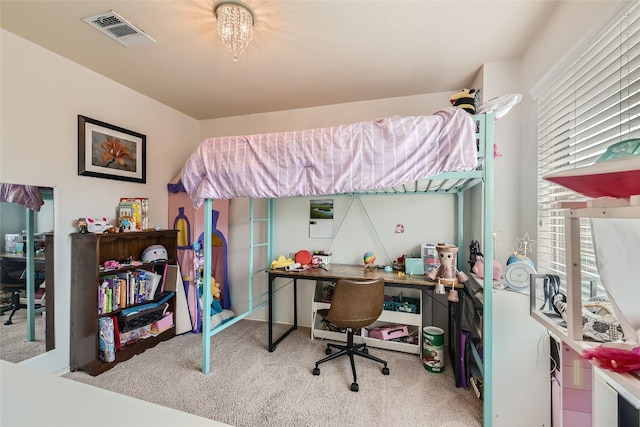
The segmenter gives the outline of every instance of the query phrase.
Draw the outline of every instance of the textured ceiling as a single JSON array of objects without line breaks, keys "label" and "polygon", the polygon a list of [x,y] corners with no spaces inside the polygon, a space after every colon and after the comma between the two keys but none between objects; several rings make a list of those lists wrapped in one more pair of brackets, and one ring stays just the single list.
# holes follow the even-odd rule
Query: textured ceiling
[{"label": "textured ceiling", "polygon": [[[213,1],[19,1],[1,0],[0,5],[0,23],[3,28],[197,119],[206,119],[392,97],[450,91],[469,86],[483,63],[519,58],[535,32],[553,12],[557,1],[391,1],[315,1],[307,0],[285,1],[246,0],[257,16],[253,41],[238,62],[234,62],[217,35]],[[156,40],[154,44],[127,48],[84,23],[81,18],[103,13],[112,9]]]}]

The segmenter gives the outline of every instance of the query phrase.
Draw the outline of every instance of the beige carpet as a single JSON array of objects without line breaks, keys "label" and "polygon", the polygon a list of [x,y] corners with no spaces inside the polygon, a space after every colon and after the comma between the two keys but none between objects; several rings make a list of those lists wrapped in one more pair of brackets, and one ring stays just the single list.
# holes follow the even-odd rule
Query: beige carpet
[{"label": "beige carpet", "polygon": [[46,347],[44,323],[44,317],[40,314],[36,314],[35,319],[35,341],[27,341],[26,309],[21,309],[16,311],[12,319],[13,324],[4,326],[4,322],[7,321],[10,315],[10,311],[5,312],[0,318],[0,359],[11,362],[16,363],[23,361],[43,353],[46,351]]},{"label": "beige carpet", "polygon": [[371,353],[389,361],[390,376],[383,376],[379,363],[357,358],[356,363],[360,391],[350,392],[351,372],[347,357],[321,364],[321,376],[312,376],[314,362],[323,357],[326,341],[309,339],[309,328],[300,328],[284,340],[272,354],[267,351],[267,323],[244,319],[212,338],[211,371],[208,375],[201,372],[201,335],[189,333],[164,342],[96,377],[80,372],[67,373],[64,377],[236,426],[448,426],[470,427],[482,425],[482,402],[469,390],[455,388],[450,366],[446,366],[445,373],[435,374],[427,372],[418,356],[372,348]]}]

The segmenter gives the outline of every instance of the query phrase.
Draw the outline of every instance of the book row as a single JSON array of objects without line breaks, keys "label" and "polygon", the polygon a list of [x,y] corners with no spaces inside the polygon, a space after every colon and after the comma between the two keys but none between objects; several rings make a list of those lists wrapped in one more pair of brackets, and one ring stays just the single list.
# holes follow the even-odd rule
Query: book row
[{"label": "book row", "polygon": [[101,315],[110,313],[114,311],[138,304],[153,300],[163,292],[164,284],[164,280],[163,273],[165,269],[165,265],[157,265],[158,272],[141,269],[102,276],[98,290],[98,314]]}]

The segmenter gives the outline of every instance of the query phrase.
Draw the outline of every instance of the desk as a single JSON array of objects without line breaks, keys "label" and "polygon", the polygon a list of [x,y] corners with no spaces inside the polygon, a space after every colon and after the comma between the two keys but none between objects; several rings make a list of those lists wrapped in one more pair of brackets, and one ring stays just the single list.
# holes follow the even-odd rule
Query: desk
[{"label": "desk", "polygon": [[[410,288],[433,291],[436,283],[427,279],[424,275],[414,276],[408,275],[400,276],[395,272],[388,273],[381,269],[365,270],[363,265],[339,264],[331,264],[325,269],[315,268],[299,272],[280,269],[267,270],[268,278],[268,351],[273,352],[279,343],[294,330],[297,329],[298,318],[297,313],[297,280],[324,281],[336,281],[342,278],[359,280],[382,278],[386,285],[398,287]],[[273,309],[274,281],[278,278],[293,280],[293,300],[294,320],[292,326],[274,341],[273,332]],[[459,362],[462,349],[460,345],[460,329],[462,312],[461,308],[465,298],[464,284],[458,283],[455,287],[463,291],[459,293],[460,302],[448,302],[448,329],[450,359],[452,363],[456,387],[461,386],[461,366]],[[452,287],[447,286],[447,290]]]},{"label": "desk", "polygon": [[[269,352],[273,352],[279,343],[294,330],[297,329],[298,318],[297,313],[297,280],[307,280],[336,281],[341,278],[358,280],[383,278],[385,285],[391,285],[401,287],[423,288],[432,290],[436,283],[427,279],[424,275],[416,276],[407,275],[401,276],[394,272],[386,272],[382,269],[366,270],[362,265],[340,264],[330,264],[327,269],[315,268],[299,272],[276,269],[268,270],[268,328]],[[293,326],[286,331],[274,341],[273,336],[273,300],[274,282],[275,278],[284,278],[293,280],[294,321]],[[464,288],[464,284],[457,284],[457,288]],[[450,308],[452,303],[448,303]]]}]

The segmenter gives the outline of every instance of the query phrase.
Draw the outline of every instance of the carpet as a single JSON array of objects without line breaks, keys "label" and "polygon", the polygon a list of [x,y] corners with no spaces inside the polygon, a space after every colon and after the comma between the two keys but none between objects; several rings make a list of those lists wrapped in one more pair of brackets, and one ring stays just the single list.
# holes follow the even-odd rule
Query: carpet
[{"label": "carpet", "polygon": [[[469,390],[455,387],[450,365],[445,366],[445,372],[436,374],[425,371],[419,356],[371,347],[371,353],[388,361],[390,376],[383,375],[379,363],[359,358],[355,360],[360,392],[350,392],[352,377],[348,358],[341,358],[322,364],[320,377],[311,375],[316,361],[325,356],[326,340],[310,340],[310,328],[303,327],[293,331],[271,354],[267,350],[268,323],[244,319],[211,338],[211,373],[201,373],[201,334],[187,333],[162,343],[96,377],[79,371],[65,374],[67,378],[236,426],[426,426],[465,427],[482,426],[482,402]],[[274,333],[277,337],[289,325],[275,325]]]}]

